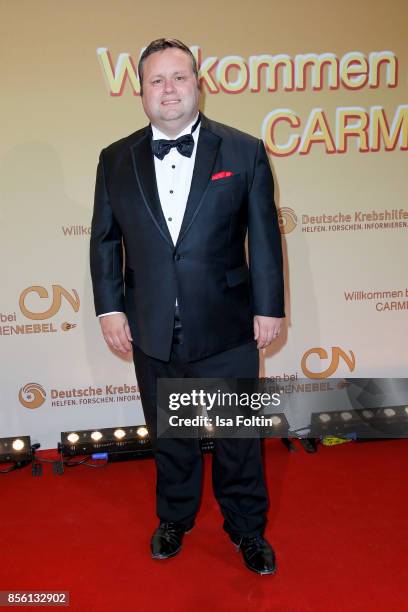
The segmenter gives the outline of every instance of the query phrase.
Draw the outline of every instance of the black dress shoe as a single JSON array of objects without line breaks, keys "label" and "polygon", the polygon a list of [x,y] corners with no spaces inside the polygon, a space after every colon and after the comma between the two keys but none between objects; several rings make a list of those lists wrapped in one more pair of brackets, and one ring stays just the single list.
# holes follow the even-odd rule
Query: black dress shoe
[{"label": "black dress shoe", "polygon": [[274,574],[276,571],[276,563],[275,554],[269,542],[260,535],[252,536],[235,536],[231,535],[231,540],[236,544],[238,551],[241,551],[246,567],[251,570],[259,574],[264,575]]},{"label": "black dress shoe", "polygon": [[151,541],[151,547],[152,557],[155,559],[166,559],[174,556],[181,550],[181,546],[184,534],[189,532],[193,526],[189,527],[173,522],[162,522],[153,534]]}]

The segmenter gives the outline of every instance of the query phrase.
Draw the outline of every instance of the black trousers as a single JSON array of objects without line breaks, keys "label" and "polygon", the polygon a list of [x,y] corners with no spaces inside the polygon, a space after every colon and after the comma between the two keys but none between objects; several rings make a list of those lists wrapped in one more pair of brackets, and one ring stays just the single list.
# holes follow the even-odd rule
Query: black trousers
[{"label": "black trousers", "polygon": [[[146,422],[151,434],[157,470],[156,499],[158,516],[161,521],[179,522],[187,528],[193,525],[200,501],[202,476],[202,456],[198,439],[187,439],[181,438],[169,439],[157,437],[156,412],[156,387],[158,378],[184,377],[205,378],[229,377],[234,378],[257,378],[259,370],[259,355],[255,341],[225,351],[195,362],[189,362],[185,359],[182,327],[176,310],[172,350],[169,362],[164,362],[146,355],[137,346],[133,346],[134,363]],[[212,481],[214,493],[224,518],[224,530],[231,534],[248,535],[262,534],[265,528],[268,500],[263,471],[260,439],[216,439],[212,465]]]}]

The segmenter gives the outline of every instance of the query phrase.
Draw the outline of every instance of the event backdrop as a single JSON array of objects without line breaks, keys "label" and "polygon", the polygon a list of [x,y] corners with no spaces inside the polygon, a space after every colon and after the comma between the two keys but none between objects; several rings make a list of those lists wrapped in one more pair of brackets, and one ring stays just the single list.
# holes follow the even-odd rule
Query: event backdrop
[{"label": "event backdrop", "polygon": [[241,4],[230,0],[196,3],[180,0],[168,4],[136,1],[16,0],[2,3],[2,136],[0,146],[1,238],[1,293],[0,312],[1,386],[0,437],[28,434],[44,448],[55,447],[61,431],[144,423],[132,362],[115,355],[105,346],[93,308],[88,253],[96,165],[101,148],[145,125],[136,67],[141,50],[155,37],[178,37],[190,45],[199,62],[204,95],[202,110],[210,117],[265,139],[275,179],[285,259],[287,331],[262,357],[262,374],[287,379],[339,376],[405,377],[408,368],[408,286],[406,278],[408,106],[408,48],[406,32],[406,1],[316,0],[292,3],[264,0]]}]

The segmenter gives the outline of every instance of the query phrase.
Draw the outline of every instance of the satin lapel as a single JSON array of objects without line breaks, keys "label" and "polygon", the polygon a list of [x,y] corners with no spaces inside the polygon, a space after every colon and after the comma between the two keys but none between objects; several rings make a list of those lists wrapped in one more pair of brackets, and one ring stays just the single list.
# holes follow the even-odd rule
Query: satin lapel
[{"label": "satin lapel", "polygon": [[179,235],[176,245],[177,247],[187,232],[194,220],[202,204],[205,194],[210,183],[210,179],[218,151],[222,139],[207,129],[207,120],[203,115],[197,146],[197,150],[191,186]]},{"label": "satin lapel", "polygon": [[134,170],[139,187],[142,194],[145,205],[155,224],[165,240],[173,246],[173,242],[164,217],[159,197],[157,186],[153,155],[151,150],[150,137],[150,130],[146,127],[146,134],[135,144],[130,147],[132,156]]}]

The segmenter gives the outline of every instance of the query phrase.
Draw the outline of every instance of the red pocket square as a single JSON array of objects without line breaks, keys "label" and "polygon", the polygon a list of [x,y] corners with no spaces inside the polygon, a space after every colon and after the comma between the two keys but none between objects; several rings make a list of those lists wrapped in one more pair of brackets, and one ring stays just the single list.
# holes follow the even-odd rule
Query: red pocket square
[{"label": "red pocket square", "polygon": [[228,177],[233,175],[235,173],[228,171],[222,171],[212,175],[211,180],[216,180]]}]

